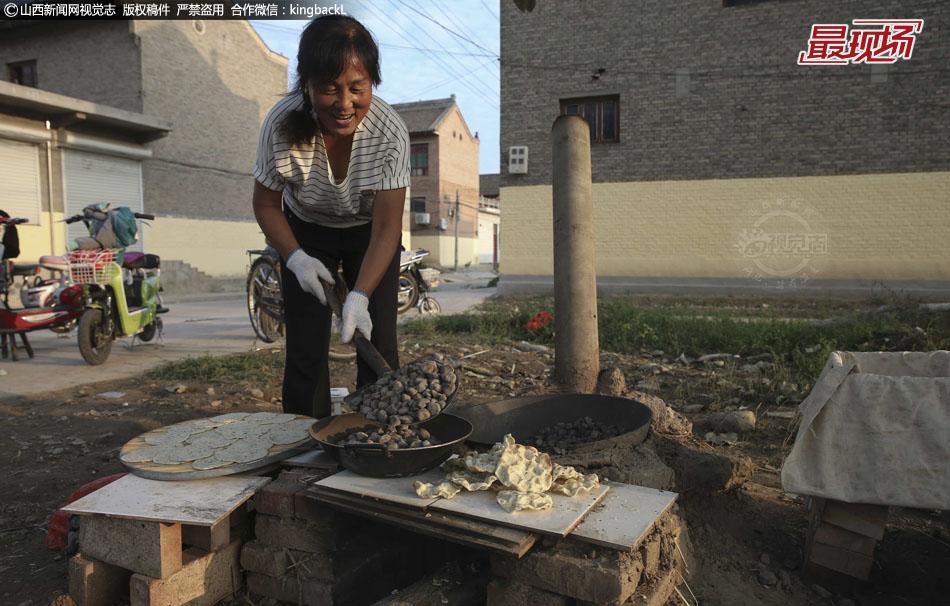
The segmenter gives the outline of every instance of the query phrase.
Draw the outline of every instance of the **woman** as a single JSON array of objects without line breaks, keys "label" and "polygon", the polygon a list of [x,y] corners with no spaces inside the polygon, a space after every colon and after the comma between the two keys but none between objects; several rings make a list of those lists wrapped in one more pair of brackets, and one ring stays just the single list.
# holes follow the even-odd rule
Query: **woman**
[{"label": "woman", "polygon": [[[330,283],[340,262],[349,290],[342,309],[341,340],[349,342],[357,330],[370,339],[392,368],[397,368],[396,317],[400,241],[405,194],[410,183],[408,128],[391,106],[373,95],[373,87],[381,83],[377,45],[368,31],[354,18],[334,15],[314,19],[303,32],[299,43],[296,88],[271,108],[262,127],[254,173],[253,209],[265,236],[284,261],[282,275],[286,337],[286,361],[283,388],[283,411],[319,417],[330,415],[328,355],[331,319],[320,280]],[[376,379],[370,367],[358,361],[357,385],[363,385]]]}]

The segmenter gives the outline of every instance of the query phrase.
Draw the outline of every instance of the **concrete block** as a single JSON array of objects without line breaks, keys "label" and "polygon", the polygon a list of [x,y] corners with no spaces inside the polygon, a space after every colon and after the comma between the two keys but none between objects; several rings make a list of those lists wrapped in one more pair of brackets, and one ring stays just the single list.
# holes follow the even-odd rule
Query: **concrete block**
[{"label": "concrete block", "polygon": [[333,606],[334,602],[331,585],[324,581],[300,581],[292,576],[272,577],[256,573],[247,573],[247,580],[248,592],[258,596],[267,597],[301,606]]},{"label": "concrete block", "polygon": [[296,482],[281,478],[276,481],[268,483],[254,495],[253,504],[256,511],[261,514],[286,517],[294,517],[294,495],[303,490],[303,486]]},{"label": "concrete block", "polygon": [[182,568],[182,536],[181,525],[115,518],[98,515],[82,515],[80,523],[80,549],[84,555],[154,578],[166,578]]},{"label": "concrete block", "polygon": [[496,575],[530,585],[549,592],[599,604],[621,604],[633,594],[639,583],[644,568],[638,552],[630,553],[561,543],[555,546],[535,548],[519,560],[510,556],[493,555],[491,559],[492,572]]},{"label": "concrete block", "polygon": [[77,606],[112,606],[127,600],[129,593],[129,582],[132,572],[114,565],[81,555],[77,555],[70,559],[68,573],[68,581],[69,593],[75,602]]},{"label": "concrete block", "polygon": [[495,578],[488,584],[486,606],[573,606],[575,602],[574,598],[545,591],[517,581]]},{"label": "concrete block", "polygon": [[334,525],[332,517],[321,521],[313,521],[271,516],[260,514],[256,516],[255,533],[258,542],[274,547],[292,549],[312,553],[327,553],[333,551],[337,545],[337,541],[343,539],[348,528],[343,525]]},{"label": "concrete block", "polygon": [[165,579],[157,579],[138,574],[133,575],[130,581],[130,606],[212,606],[236,592],[242,585],[242,574],[239,562],[240,541],[234,541],[223,549],[215,552],[206,552],[196,549],[190,549],[185,552],[186,563],[179,571]]}]

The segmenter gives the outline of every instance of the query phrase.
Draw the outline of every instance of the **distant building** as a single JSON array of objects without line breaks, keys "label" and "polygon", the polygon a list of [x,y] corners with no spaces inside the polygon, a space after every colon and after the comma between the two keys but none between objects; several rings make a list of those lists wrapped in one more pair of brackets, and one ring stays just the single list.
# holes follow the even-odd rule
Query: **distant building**
[{"label": "distant building", "polygon": [[[551,125],[560,114],[582,115],[590,125],[597,274],[602,281],[734,287],[779,286],[793,288],[824,280],[868,288],[876,281],[950,284],[950,107],[945,100],[950,89],[950,38],[941,26],[950,18],[950,2],[923,3],[911,9],[901,1],[782,2],[757,0],[616,2],[611,0],[542,0],[532,12],[520,12],[513,1],[501,2],[501,199],[504,210],[502,283],[550,284],[553,269]],[[910,58],[892,64],[796,65],[799,53],[807,48],[812,24],[850,24],[860,18],[924,19]]]},{"label": "distant building", "polygon": [[[35,167],[36,180],[28,184],[0,177],[0,209],[21,198],[33,207],[36,223],[20,229],[25,241],[23,259],[65,250],[66,228],[58,221],[92,201],[125,204],[159,216],[143,235],[146,248],[168,260],[182,260],[211,275],[238,275],[246,270],[245,248],[260,247],[264,241],[251,211],[252,174],[260,125],[267,111],[287,90],[287,59],[269,49],[246,21],[208,20],[135,20],[131,21],[0,22],[0,66],[4,80],[17,82],[0,87],[0,155],[15,157],[19,167]],[[46,144],[54,157],[47,163]],[[73,227],[70,238],[82,228]]]},{"label": "distant building", "polygon": [[428,260],[443,267],[454,267],[456,247],[459,267],[479,264],[478,214],[479,202],[479,139],[469,129],[453,96],[449,98],[392,105],[405,121],[410,133],[412,178],[409,204],[412,248],[426,248],[431,254]]},{"label": "distant building", "polygon": [[501,217],[499,183],[500,174],[480,174],[480,187],[478,221],[479,265],[497,268],[500,261],[500,239]]}]

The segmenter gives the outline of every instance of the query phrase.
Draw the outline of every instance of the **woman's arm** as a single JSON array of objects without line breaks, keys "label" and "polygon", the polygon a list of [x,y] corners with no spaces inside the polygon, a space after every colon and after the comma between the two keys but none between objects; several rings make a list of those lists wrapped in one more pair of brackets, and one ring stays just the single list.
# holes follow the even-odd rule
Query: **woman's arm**
[{"label": "woman's arm", "polygon": [[398,249],[401,238],[403,213],[404,209],[406,188],[378,191],[374,200],[371,238],[360,269],[355,286],[356,289],[371,295],[381,280]]},{"label": "woman's arm", "polygon": [[278,252],[285,262],[289,254],[299,246],[282,210],[282,192],[269,189],[255,180],[252,201],[254,214],[268,241]]}]

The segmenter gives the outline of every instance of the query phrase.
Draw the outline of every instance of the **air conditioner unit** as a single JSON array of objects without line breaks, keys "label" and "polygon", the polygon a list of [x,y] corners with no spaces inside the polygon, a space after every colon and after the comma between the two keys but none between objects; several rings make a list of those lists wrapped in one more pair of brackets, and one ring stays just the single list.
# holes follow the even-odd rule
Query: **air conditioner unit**
[{"label": "air conditioner unit", "polygon": [[417,212],[414,216],[416,226],[417,225],[430,225],[431,221],[430,213],[425,213]]},{"label": "air conditioner unit", "polygon": [[528,170],[528,146],[511,146],[509,149],[509,161],[508,170],[509,174],[527,174]]},{"label": "air conditioner unit", "polygon": [[442,218],[440,219],[439,228],[440,230],[445,231],[448,229],[448,225],[449,223],[447,218]]}]

